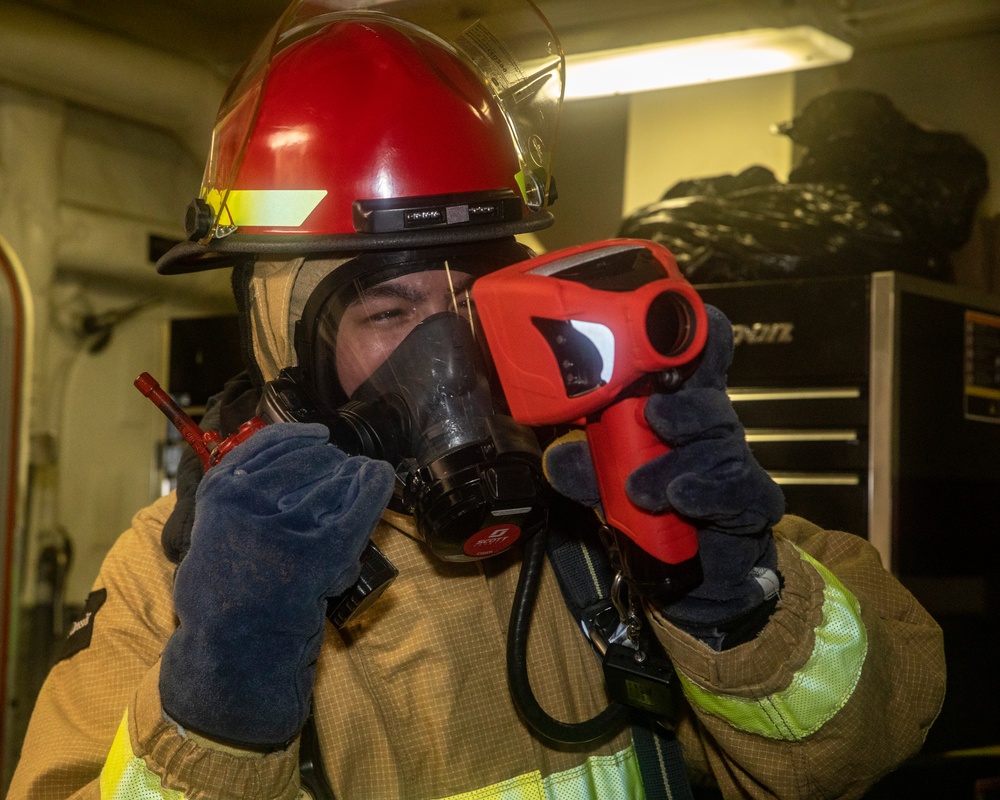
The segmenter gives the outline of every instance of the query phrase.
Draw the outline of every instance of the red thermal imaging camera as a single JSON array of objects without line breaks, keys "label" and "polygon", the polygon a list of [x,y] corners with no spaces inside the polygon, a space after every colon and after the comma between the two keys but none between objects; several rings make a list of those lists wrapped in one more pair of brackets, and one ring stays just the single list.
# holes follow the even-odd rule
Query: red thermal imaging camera
[{"label": "red thermal imaging camera", "polygon": [[625,479],[636,468],[669,450],[647,424],[643,409],[651,392],[677,382],[704,348],[708,328],[704,304],[682,275],[670,251],[650,241],[617,239],[565,249],[513,265],[478,279],[471,288],[475,306],[513,418],[530,426],[573,424],[584,425],[597,475],[605,519],[653,557],[669,565],[680,565],[697,558],[697,536],[693,526],[672,513],[652,514],[634,505],[625,493]]}]

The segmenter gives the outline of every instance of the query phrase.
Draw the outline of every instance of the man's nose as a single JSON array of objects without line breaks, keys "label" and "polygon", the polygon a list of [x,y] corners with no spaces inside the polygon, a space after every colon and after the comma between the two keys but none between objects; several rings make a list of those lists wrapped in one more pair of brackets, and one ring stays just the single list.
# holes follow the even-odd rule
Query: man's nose
[{"label": "man's nose", "polygon": [[455,296],[449,293],[438,298],[432,302],[430,307],[426,316],[430,316],[437,313],[446,312],[460,313],[459,305]]}]

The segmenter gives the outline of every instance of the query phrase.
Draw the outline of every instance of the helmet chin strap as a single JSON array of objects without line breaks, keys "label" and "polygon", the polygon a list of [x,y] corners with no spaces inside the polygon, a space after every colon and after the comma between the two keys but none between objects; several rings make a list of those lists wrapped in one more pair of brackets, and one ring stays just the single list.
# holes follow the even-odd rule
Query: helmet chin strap
[{"label": "helmet chin strap", "polygon": [[247,369],[252,385],[260,392],[266,382],[258,357],[254,341],[252,317],[254,313],[254,305],[251,298],[250,284],[254,271],[253,261],[247,260],[233,266],[231,274],[231,285],[237,310],[237,316],[240,339],[240,351],[243,362]]}]

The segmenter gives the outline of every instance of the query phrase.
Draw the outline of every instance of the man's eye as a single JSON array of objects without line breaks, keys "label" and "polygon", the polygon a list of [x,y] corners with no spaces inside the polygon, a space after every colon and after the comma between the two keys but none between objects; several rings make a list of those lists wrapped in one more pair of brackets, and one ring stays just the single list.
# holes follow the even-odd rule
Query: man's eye
[{"label": "man's eye", "polygon": [[376,309],[370,309],[365,318],[365,322],[372,324],[387,323],[400,320],[408,316],[409,310],[400,306],[393,306]]}]

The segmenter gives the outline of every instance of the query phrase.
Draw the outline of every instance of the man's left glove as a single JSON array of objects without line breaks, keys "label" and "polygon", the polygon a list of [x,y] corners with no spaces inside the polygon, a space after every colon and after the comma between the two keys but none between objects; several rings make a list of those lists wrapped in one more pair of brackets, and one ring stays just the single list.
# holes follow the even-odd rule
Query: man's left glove
[{"label": "man's left glove", "polygon": [[324,631],[326,599],[341,594],[359,578],[359,557],[392,494],[394,474],[389,463],[346,455],[328,442],[328,430],[322,425],[279,423],[265,428],[231,451],[205,475],[198,489],[190,549],[177,571],[173,599],[180,624],[162,653],[159,689],[164,712],[181,726],[216,741],[249,749],[272,750],[287,746],[299,734],[309,712],[316,663]]},{"label": "man's left glove", "polygon": [[[733,646],[759,630],[775,602],[779,585],[771,526],[781,518],[785,504],[781,490],[756,461],[747,444],[744,432],[726,392],[726,373],[734,352],[732,325],[718,309],[706,305],[709,324],[708,339],[697,370],[676,392],[652,395],[646,405],[646,420],[671,451],[636,469],[626,480],[626,493],[637,506],[652,512],[672,511],[697,525],[704,581],[681,598],[657,605],[668,619],[717,649]],[[557,441],[545,452],[545,472],[555,490],[586,505],[598,506],[600,497],[587,444],[578,438]]]}]

